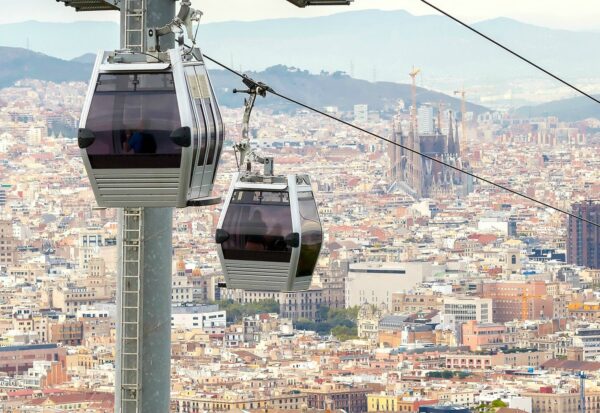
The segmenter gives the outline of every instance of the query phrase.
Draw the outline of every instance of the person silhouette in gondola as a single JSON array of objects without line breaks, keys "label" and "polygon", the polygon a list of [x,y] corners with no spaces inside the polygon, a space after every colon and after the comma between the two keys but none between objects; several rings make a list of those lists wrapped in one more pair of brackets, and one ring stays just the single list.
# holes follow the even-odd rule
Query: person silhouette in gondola
[{"label": "person silhouette in gondola", "polygon": [[250,232],[246,238],[246,249],[254,251],[263,251],[265,248],[265,238],[267,231],[267,225],[263,219],[261,211],[255,210],[250,221],[249,226]]},{"label": "person silhouette in gondola", "polygon": [[144,127],[143,120],[139,120],[138,128],[134,131],[126,131],[126,139],[123,145],[126,152],[132,152],[137,154],[142,153],[156,153],[156,142],[153,136],[145,132],[144,131]]}]

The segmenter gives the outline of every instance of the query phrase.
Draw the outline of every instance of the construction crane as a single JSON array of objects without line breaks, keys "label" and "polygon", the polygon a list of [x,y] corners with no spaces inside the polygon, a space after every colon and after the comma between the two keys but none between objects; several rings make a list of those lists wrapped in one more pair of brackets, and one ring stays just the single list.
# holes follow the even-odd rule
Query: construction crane
[{"label": "construction crane", "polygon": [[461,149],[466,154],[468,147],[467,129],[466,120],[466,113],[467,109],[466,104],[466,91],[463,86],[463,89],[454,91],[454,95],[461,95],[461,126],[462,138]]},{"label": "construction crane", "polygon": [[[412,79],[412,86],[411,90],[412,100],[411,123],[411,136],[409,143],[410,148],[416,151],[420,151],[420,140],[418,130],[417,105],[416,92],[416,77],[422,70],[413,66],[413,68],[409,75]],[[412,182],[412,187],[416,189],[417,196],[420,197],[422,193],[421,178],[421,159],[414,151],[410,155],[410,174]]]},{"label": "construction crane", "polygon": [[542,295],[531,295],[526,292],[520,294],[521,302],[521,319],[524,321],[528,319],[529,319],[529,299],[545,298],[544,297],[546,296]]},{"label": "construction crane", "polygon": [[412,79],[411,95],[412,99],[412,103],[411,120],[415,133],[417,133],[417,111],[416,88],[416,77],[422,70],[413,66],[413,68],[409,75]]}]

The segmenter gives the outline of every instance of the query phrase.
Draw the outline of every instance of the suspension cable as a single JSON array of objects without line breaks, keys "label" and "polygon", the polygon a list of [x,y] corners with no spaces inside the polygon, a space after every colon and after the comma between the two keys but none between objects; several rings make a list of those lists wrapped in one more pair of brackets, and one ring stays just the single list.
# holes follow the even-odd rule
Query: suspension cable
[{"label": "suspension cable", "polygon": [[[309,105],[277,92],[269,87],[268,91],[284,100],[297,105],[366,134],[396,146],[427,159],[471,177],[528,200],[571,217],[600,228],[600,224],[597,223],[537,199],[503,185],[482,177],[473,173],[450,164],[394,141],[332,115]],[[226,70],[244,79],[249,77],[241,73],[216,60],[203,53],[204,58],[205,58]]]},{"label": "suspension cable", "polygon": [[457,18],[433,4],[426,0],[419,0],[423,3],[456,22],[485,39],[506,51],[516,57],[539,70],[577,92],[595,102],[600,104],[600,100],[592,95],[584,91],[567,81],[549,71],[497,41],[466,23]]}]

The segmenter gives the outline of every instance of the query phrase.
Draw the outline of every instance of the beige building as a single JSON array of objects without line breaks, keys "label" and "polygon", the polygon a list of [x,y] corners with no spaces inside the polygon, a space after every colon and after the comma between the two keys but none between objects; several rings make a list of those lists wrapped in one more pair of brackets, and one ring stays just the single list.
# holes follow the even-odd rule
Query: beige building
[{"label": "beige building", "polygon": [[414,313],[441,309],[442,299],[440,295],[432,293],[409,293],[401,292],[392,294],[392,300],[393,312],[398,313]]},{"label": "beige building", "polygon": [[106,267],[105,260],[100,257],[94,257],[89,260],[88,264],[89,276],[96,278],[102,278],[106,276]]},{"label": "beige building", "polygon": [[[581,411],[580,402],[580,396],[579,392],[567,393],[526,393],[522,396],[532,398],[532,413],[578,413]],[[600,390],[587,390],[585,394],[586,402],[586,413],[600,413]]]},{"label": "beige building", "polygon": [[0,221],[0,269],[5,269],[10,266],[14,265],[16,261],[16,241],[13,235],[13,227],[11,221]]},{"label": "beige building", "polygon": [[52,306],[59,309],[64,313],[73,315],[84,306],[91,306],[97,303],[111,301],[113,296],[106,294],[106,289],[97,289],[84,286],[68,286],[54,289],[52,292]]},{"label": "beige building", "polygon": [[520,367],[525,366],[532,367],[536,367],[553,358],[552,352],[543,351],[534,351],[530,352],[486,354],[464,353],[466,354],[451,354],[445,356],[446,366],[447,369],[462,369],[485,370],[500,366]]}]

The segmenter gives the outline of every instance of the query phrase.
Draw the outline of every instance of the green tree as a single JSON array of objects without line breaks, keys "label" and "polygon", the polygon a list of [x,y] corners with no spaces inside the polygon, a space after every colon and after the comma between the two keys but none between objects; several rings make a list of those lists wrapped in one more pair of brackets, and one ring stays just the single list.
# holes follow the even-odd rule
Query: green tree
[{"label": "green tree", "polygon": [[358,338],[357,335],[357,329],[355,328],[343,326],[337,326],[332,328],[331,332],[335,337],[341,341],[344,341]]},{"label": "green tree", "polygon": [[279,313],[280,309],[279,305],[276,300],[270,299],[252,303],[242,304],[238,303],[232,300],[225,300],[216,302],[221,310],[226,310],[227,321],[231,323],[239,322],[244,316],[252,316],[257,314],[274,313]]}]

